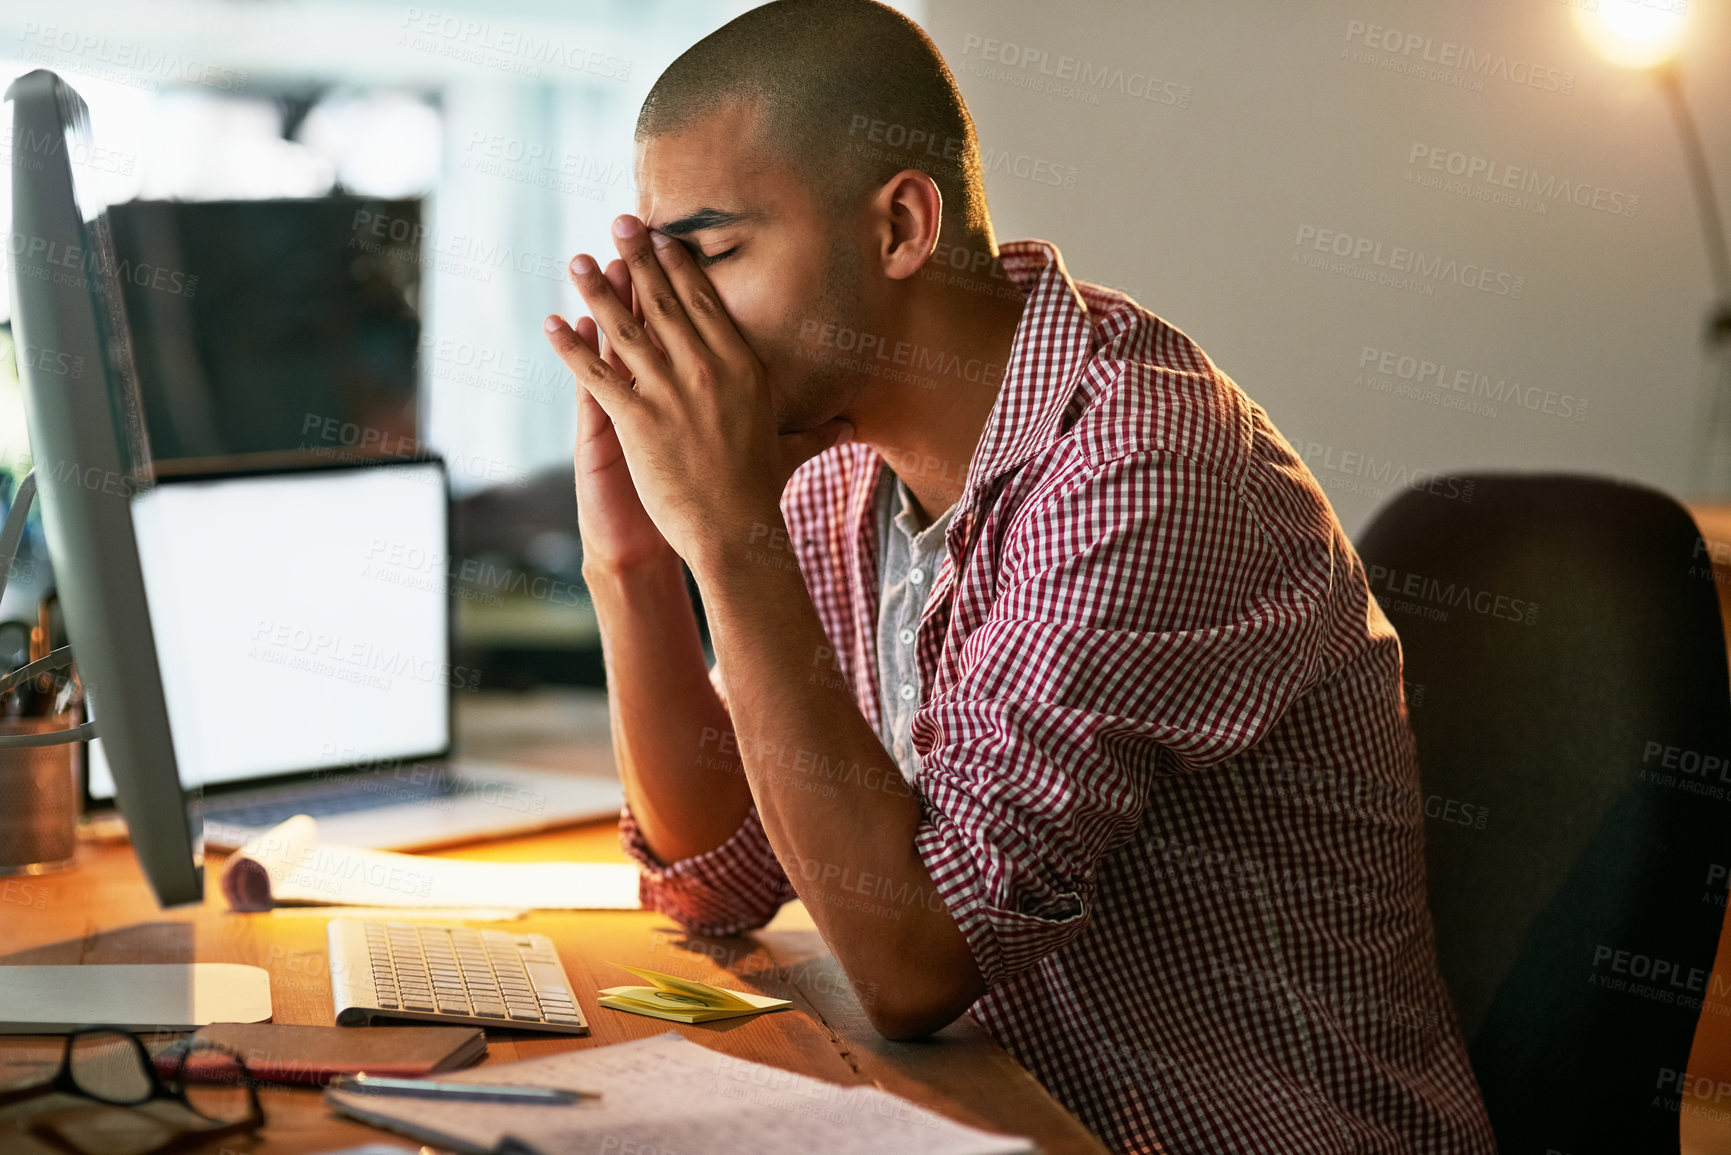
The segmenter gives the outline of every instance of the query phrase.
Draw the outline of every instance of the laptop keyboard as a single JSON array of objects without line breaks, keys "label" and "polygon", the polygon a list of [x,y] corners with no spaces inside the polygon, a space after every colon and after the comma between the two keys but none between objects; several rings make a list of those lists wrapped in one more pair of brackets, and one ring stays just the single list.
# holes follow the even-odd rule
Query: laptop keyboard
[{"label": "laptop keyboard", "polygon": [[[269,828],[300,813],[317,818],[400,805],[428,805],[459,794],[469,783],[445,767],[431,764],[416,767],[414,774],[368,774],[336,781],[298,783],[281,787],[264,797],[252,794],[202,800],[198,809],[206,821],[250,828]],[[426,781],[414,780],[424,774]]]}]

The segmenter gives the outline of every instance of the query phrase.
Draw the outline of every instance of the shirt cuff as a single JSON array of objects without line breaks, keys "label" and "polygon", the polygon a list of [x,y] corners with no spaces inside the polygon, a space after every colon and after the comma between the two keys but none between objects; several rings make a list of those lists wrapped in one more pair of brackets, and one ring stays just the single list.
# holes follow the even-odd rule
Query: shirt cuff
[{"label": "shirt cuff", "polygon": [[739,828],[724,843],[706,852],[663,865],[655,859],[628,806],[621,809],[619,828],[622,850],[640,867],[639,894],[643,906],[666,914],[692,933],[719,936],[735,934],[765,925],[794,892],[771,848],[754,806],[748,810]]},{"label": "shirt cuff", "polygon": [[1081,894],[1009,882],[993,883],[992,874],[968,852],[969,841],[950,817],[928,804],[915,834],[915,846],[934,886],[967,943],[983,982],[989,989],[1017,974],[1080,934],[1091,916]]}]

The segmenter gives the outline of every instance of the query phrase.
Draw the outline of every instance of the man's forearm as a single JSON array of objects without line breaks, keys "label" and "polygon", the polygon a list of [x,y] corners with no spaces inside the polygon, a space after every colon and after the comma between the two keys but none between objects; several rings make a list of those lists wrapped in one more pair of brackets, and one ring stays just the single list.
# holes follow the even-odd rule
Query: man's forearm
[{"label": "man's forearm", "polygon": [[584,570],[600,625],[607,676],[613,747],[628,802],[640,831],[655,855],[665,864],[716,848],[740,827],[751,800],[728,715],[709,680],[694,615],[678,559],[670,554],[667,562],[648,563],[627,573]]},{"label": "man's forearm", "polygon": [[960,1015],[984,990],[969,948],[933,885],[914,843],[922,808],[842,680],[830,671],[828,639],[795,563],[756,550],[733,556],[723,548],[709,558],[698,575],[753,797],[771,845],[830,947],[855,984],[881,993],[868,1010],[879,1030],[896,1038],[928,1033]]}]

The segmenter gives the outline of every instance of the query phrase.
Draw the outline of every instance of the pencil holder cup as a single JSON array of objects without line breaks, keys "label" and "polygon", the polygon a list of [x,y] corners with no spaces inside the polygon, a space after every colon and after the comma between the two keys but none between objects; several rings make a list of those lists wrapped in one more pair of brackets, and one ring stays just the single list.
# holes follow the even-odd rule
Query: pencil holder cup
[{"label": "pencil holder cup", "polygon": [[[70,867],[74,864],[79,793],[73,760],[77,742],[53,745],[0,748],[0,875],[41,874]],[[76,709],[50,716],[0,717],[0,735],[35,734],[68,730],[78,723]]]}]

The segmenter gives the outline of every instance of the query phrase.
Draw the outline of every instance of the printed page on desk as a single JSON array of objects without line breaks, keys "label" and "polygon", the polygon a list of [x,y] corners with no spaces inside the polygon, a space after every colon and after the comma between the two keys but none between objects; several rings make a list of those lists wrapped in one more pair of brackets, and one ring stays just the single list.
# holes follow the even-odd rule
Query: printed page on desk
[{"label": "printed page on desk", "polygon": [[300,814],[254,838],[229,860],[221,879],[222,890],[234,911],[261,911],[283,903],[425,908],[640,909],[637,868],[629,863],[489,862],[396,853],[321,844],[315,819]]},{"label": "printed page on desk", "polygon": [[624,1151],[702,1152],[706,1155],[834,1155],[1019,1155],[1036,1151],[1028,1140],[967,1127],[872,1086],[846,1087],[727,1056],[669,1032],[652,1038],[465,1071],[452,1079],[463,1082],[515,1083],[572,1088],[601,1093],[572,1105],[547,1107],[397,1098],[327,1090],[326,1099],[338,1112],[421,1140],[475,1153],[491,1151],[507,1136],[545,1155],[588,1155]]}]

